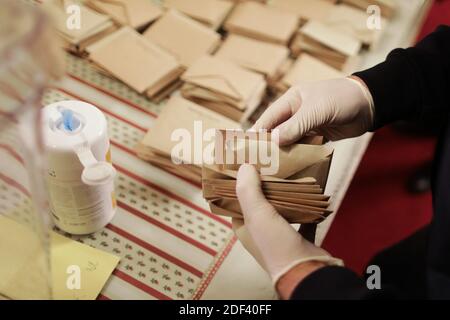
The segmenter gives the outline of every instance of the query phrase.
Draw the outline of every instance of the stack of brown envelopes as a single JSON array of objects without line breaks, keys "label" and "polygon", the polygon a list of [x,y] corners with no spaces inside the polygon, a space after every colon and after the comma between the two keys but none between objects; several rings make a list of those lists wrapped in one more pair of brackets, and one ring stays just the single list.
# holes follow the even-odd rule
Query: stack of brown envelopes
[{"label": "stack of brown envelopes", "polygon": [[243,68],[230,62],[211,56],[203,56],[189,67],[187,71],[182,75],[181,79],[185,82],[181,89],[182,96],[223,115],[233,120],[243,123],[247,121],[250,116],[260,104],[265,94],[266,82],[262,75]]},{"label": "stack of brown envelopes", "polygon": [[380,8],[381,12],[381,13],[384,17],[389,18],[393,17],[396,11],[397,3],[396,5],[395,0],[343,0],[343,2],[352,5],[365,11],[369,6],[374,5],[378,6]]},{"label": "stack of brown envelopes", "polygon": [[291,45],[291,49],[294,54],[298,54],[306,52],[332,66],[337,69],[344,71],[352,71],[359,59],[359,54],[363,44],[356,38],[338,31],[331,27],[323,23],[316,21],[310,21],[301,27]]},{"label": "stack of brown envelopes", "polygon": [[244,2],[237,5],[224,24],[224,28],[230,33],[238,34],[259,40],[278,44],[287,45],[293,35],[297,29],[298,25],[298,19],[295,14],[256,2]]},{"label": "stack of brown envelopes", "polygon": [[190,18],[174,10],[170,10],[161,18],[157,21],[144,32],[144,37],[165,50],[175,57],[186,68],[203,55],[211,53],[218,47],[221,41],[220,35],[213,30]]},{"label": "stack of brown envelopes", "polygon": [[162,9],[158,6],[151,3],[151,1],[145,0],[86,0],[86,5],[101,13],[108,15],[119,25],[126,25],[139,30],[144,28],[157,19],[163,14]]},{"label": "stack of brown envelopes", "polygon": [[263,74],[266,78],[269,84],[273,83],[281,77],[282,68],[289,56],[289,50],[285,46],[261,41],[233,34],[230,34],[225,40],[215,55],[217,57],[228,60],[240,66],[257,72]]},{"label": "stack of brown envelopes", "polygon": [[224,20],[231,10],[234,4],[228,1],[218,0],[165,0],[163,3],[165,7],[171,9],[175,9],[181,12],[202,23],[212,29],[217,30],[222,24]]},{"label": "stack of brown envelopes", "polygon": [[302,53],[297,59],[279,82],[277,85],[277,89],[281,92],[285,91],[289,88],[297,84],[301,84],[303,82],[309,82],[318,81],[336,78],[340,78],[344,76],[341,72],[325,63],[315,58],[308,54]]},{"label": "stack of brown envelopes", "polygon": [[122,28],[97,42],[86,49],[89,54],[89,59],[103,72],[117,78],[139,93],[144,94],[150,98],[157,99],[161,96],[165,96],[167,92],[171,92],[172,86],[177,80],[184,69],[177,59],[150,41],[130,27],[122,27]]},{"label": "stack of brown envelopes", "polygon": [[[326,145],[295,144],[288,147],[279,148],[278,170],[270,175],[261,175],[263,192],[270,203],[276,208],[279,213],[291,223],[319,223],[331,213],[328,209],[330,196],[324,195],[324,191],[332,158],[333,149]],[[237,138],[222,132],[216,136],[215,155],[215,163],[211,165],[204,165],[202,171],[202,180],[203,196],[209,203],[211,211],[216,214],[231,217],[242,218],[242,214],[235,191],[237,171],[241,163],[248,162],[248,158],[244,160],[237,155],[236,147],[230,147],[230,140],[248,155],[251,149],[255,146],[273,151],[276,146],[272,143],[253,136],[248,136]],[[259,157],[255,167],[263,174],[263,167],[267,168],[267,161],[263,166]],[[232,163],[227,161],[219,162],[224,159],[232,159]],[[218,152],[224,158],[217,159]]]},{"label": "stack of brown envelopes", "polygon": [[380,24],[375,28],[368,28],[367,24],[368,16],[366,12],[351,6],[343,4],[333,6],[333,9],[323,23],[337,31],[350,36],[362,42],[364,46],[368,48],[376,46],[387,24],[387,20],[383,18],[380,18]]},{"label": "stack of brown envelopes", "polygon": [[[112,20],[109,16],[96,12],[90,8],[78,3],[77,4],[80,11],[79,20],[75,18],[71,19],[70,20],[66,10],[70,4],[74,3],[71,1],[53,0],[45,3],[45,7],[53,16],[56,29],[63,41],[64,48],[69,51],[80,56],[85,55],[85,51],[86,47],[118,29],[117,28]],[[80,25],[76,25],[78,21]]]},{"label": "stack of brown envelopes", "polygon": [[313,20],[323,22],[329,16],[332,11],[334,7],[334,3],[332,1],[322,0],[271,0],[270,5],[281,10],[295,14],[300,20],[300,23],[303,24],[308,21]]},{"label": "stack of brown envelopes", "polygon": [[239,129],[239,124],[221,115],[180,97],[172,96],[168,101],[159,115],[155,123],[149,130],[144,139],[140,142],[136,148],[137,153],[139,157],[167,171],[185,178],[198,184],[201,184],[201,166],[206,155],[205,149],[212,143],[213,147],[214,141],[210,138],[214,136],[215,128],[232,129]]}]

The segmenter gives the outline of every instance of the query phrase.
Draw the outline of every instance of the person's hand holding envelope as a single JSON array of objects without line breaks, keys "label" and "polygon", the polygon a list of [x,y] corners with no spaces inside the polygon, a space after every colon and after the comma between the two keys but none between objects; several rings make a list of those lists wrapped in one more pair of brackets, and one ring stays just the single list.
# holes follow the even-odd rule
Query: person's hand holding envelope
[{"label": "person's hand holding envelope", "polygon": [[[342,261],[331,257],[327,252],[317,247],[297,233],[279,213],[264,193],[264,183],[253,166],[245,164],[240,167],[236,177],[236,192],[243,218],[233,217],[233,228],[244,246],[266,270],[270,275],[282,298],[288,298],[296,287],[306,276],[320,268],[331,265],[342,265]],[[329,139],[334,140],[362,135],[373,126],[373,101],[370,92],[361,80],[356,78],[328,80],[294,87],[268,108],[254,126],[252,130],[271,129],[277,130],[280,145],[288,145],[297,141],[306,134],[312,132],[320,133]]]},{"label": "person's hand holding envelope", "polygon": [[255,258],[258,262],[269,274],[274,284],[277,288],[282,298],[288,298],[300,279],[294,282],[289,281],[285,290],[286,282],[283,278],[293,268],[306,263],[312,263],[312,270],[328,265],[343,265],[342,260],[334,258],[327,252],[302,237],[275,209],[266,199],[262,191],[260,178],[258,173],[252,165],[245,164],[240,167],[237,177],[236,191],[245,220],[233,218],[233,229],[244,246]]},{"label": "person's hand holding envelope", "polygon": [[[208,200],[213,213],[232,217],[234,230],[244,246],[268,272],[277,286],[283,275],[293,267],[306,262],[315,261],[330,265],[340,265],[341,261],[333,258],[323,250],[316,247],[293,229],[289,223],[316,224],[324,220],[331,212],[327,210],[329,197],[323,194],[333,151],[330,146],[321,144],[323,139],[318,137],[303,139],[302,143],[281,147],[273,139],[275,132],[231,130],[216,130],[213,164],[204,162],[202,176],[203,196]],[[250,163],[256,166],[246,164],[241,166],[242,163]]]},{"label": "person's hand holding envelope", "polygon": [[302,83],[291,88],[265,111],[253,126],[254,130],[279,128],[279,145],[288,145],[298,140],[309,132],[314,132],[323,136],[332,141],[359,136],[367,132],[373,126],[373,100],[371,94],[363,82],[355,77],[319,81],[310,83]]}]

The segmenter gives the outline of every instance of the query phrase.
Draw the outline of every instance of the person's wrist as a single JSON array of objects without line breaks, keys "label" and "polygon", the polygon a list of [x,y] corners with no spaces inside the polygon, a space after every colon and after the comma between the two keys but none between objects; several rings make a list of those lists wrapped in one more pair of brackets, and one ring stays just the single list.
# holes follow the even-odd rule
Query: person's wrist
[{"label": "person's wrist", "polygon": [[290,298],[293,292],[298,285],[308,276],[319,269],[328,265],[324,262],[318,261],[308,261],[295,266],[287,272],[282,276],[280,278],[276,284],[276,289],[281,299],[286,300]]},{"label": "person's wrist", "polygon": [[370,115],[370,120],[372,121],[373,120],[374,108],[374,103],[373,98],[369,89],[364,81],[360,78],[356,76],[352,75],[346,78],[351,81],[358,86],[362,95],[361,98],[361,103],[359,103],[369,110],[368,114]]},{"label": "person's wrist", "polygon": [[356,76],[352,75],[344,79],[354,88],[348,92],[348,96],[353,97],[351,99],[354,110],[357,110],[361,128],[364,132],[360,133],[365,133],[365,131],[369,130],[373,125],[375,109],[374,102],[372,95],[369,89],[363,80]]}]

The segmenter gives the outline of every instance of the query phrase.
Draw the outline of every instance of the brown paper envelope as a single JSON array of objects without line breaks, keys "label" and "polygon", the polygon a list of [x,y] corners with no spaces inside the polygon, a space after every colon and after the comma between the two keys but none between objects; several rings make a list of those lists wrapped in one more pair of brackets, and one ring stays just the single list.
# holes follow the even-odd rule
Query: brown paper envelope
[{"label": "brown paper envelope", "polygon": [[292,207],[282,205],[272,204],[280,215],[282,215],[288,222],[293,223],[318,223],[324,220],[330,213],[326,212],[321,213],[316,211],[311,211],[307,209],[292,208]]},{"label": "brown paper envelope", "polygon": [[247,109],[251,109],[260,104],[264,96],[266,87],[266,82],[262,78],[260,82],[255,84],[254,91],[248,97],[245,101],[241,99],[237,100],[219,92],[210,90],[193,84],[187,83],[183,86],[183,94],[214,103],[222,103],[230,105],[236,108],[240,111],[247,111]]},{"label": "brown paper envelope", "polygon": [[[283,191],[290,194],[297,193],[323,194],[323,189],[320,188],[320,186],[294,185],[296,186],[276,186],[265,188],[263,188],[264,191],[271,192],[271,191],[275,192],[279,192]],[[233,192],[235,191],[235,187],[223,186],[217,186],[206,183],[205,184],[202,179],[203,184],[206,186],[212,186],[212,191],[223,192]]]},{"label": "brown paper envelope", "polygon": [[330,203],[329,201],[321,201],[305,199],[294,197],[287,197],[277,196],[267,195],[266,197],[269,201],[269,202],[273,201],[277,201],[284,202],[288,204],[294,204],[303,205],[320,208],[324,209],[329,207]]},{"label": "brown paper envelope", "polygon": [[146,95],[150,98],[152,102],[156,103],[160,103],[183,85],[183,83],[177,76],[177,78],[163,88],[158,91],[155,93],[153,93],[154,89],[153,87],[153,90],[147,90]]},{"label": "brown paper envelope", "polygon": [[214,0],[165,0],[163,4],[165,7],[175,9],[215,29],[219,27],[234,5],[228,1]]},{"label": "brown paper envelope", "polygon": [[[295,205],[295,204],[308,206],[313,207],[320,209],[326,208],[330,205],[330,201],[319,201],[315,200],[303,199],[291,196],[291,197],[276,196],[265,194],[266,199],[271,203],[276,204],[284,203],[287,207],[291,204]],[[236,194],[231,192],[218,192],[215,196],[207,194],[203,197],[207,200],[210,200],[219,197],[224,197],[232,199],[237,199]]]},{"label": "brown paper envelope", "polygon": [[282,82],[288,87],[293,86],[302,82],[310,82],[344,77],[342,73],[308,54],[304,53],[305,54],[301,54],[294,64],[291,69],[283,78]]},{"label": "brown paper envelope", "polygon": [[87,48],[94,43],[99,41],[108,35],[116,31],[117,31],[118,27],[114,24],[100,32],[93,34],[93,35],[83,39],[83,40],[76,43],[69,41],[63,39],[68,45],[68,50],[84,58],[88,57],[88,52],[86,51],[86,47]]},{"label": "brown paper envelope", "polygon": [[312,20],[319,21],[323,21],[327,18],[334,7],[334,5],[331,1],[323,0],[272,0],[270,4],[276,8],[295,14],[304,21]]},{"label": "brown paper envelope", "polygon": [[162,14],[161,8],[151,3],[151,1],[145,0],[88,0],[85,4],[109,16],[120,25],[128,25],[133,28],[138,29],[149,24],[160,17]]},{"label": "brown paper envelope", "polygon": [[271,42],[282,44],[287,44],[296,30],[298,23],[297,15],[255,2],[245,2],[237,5],[225,23],[225,29],[232,32],[258,39],[262,39]]},{"label": "brown paper envelope", "polygon": [[[303,183],[293,183],[273,182],[269,182],[261,181],[261,185],[264,190],[284,190],[288,191],[292,190],[299,191],[295,188],[321,189],[320,185],[309,183],[311,182]],[[227,188],[234,191],[236,184],[236,180],[227,176],[223,176],[223,178],[211,178],[211,173],[206,172],[203,166],[202,170],[203,174],[203,183],[206,184],[214,185],[215,188]]]},{"label": "brown paper envelope", "polygon": [[325,189],[331,164],[332,159],[332,155],[326,159],[322,160],[315,164],[297,173],[290,177],[290,179],[301,179],[304,177],[314,177],[316,180],[316,184],[321,186],[322,189]]},{"label": "brown paper envelope", "polygon": [[[288,222],[293,223],[317,223],[323,220],[325,217],[319,213],[307,210],[295,210],[291,208],[283,206],[276,205],[275,207],[280,215],[282,215]],[[214,201],[209,201],[210,208],[213,213],[220,215],[229,217],[242,218],[241,210],[238,201],[234,199],[221,199]]]},{"label": "brown paper envelope", "polygon": [[92,29],[84,34],[78,38],[74,38],[69,34],[57,30],[62,39],[68,42],[73,45],[84,46],[84,47],[95,42],[95,40],[101,39],[105,35],[111,33],[111,30],[117,30],[117,25],[116,27],[110,19]]},{"label": "brown paper envelope", "polygon": [[[233,170],[223,169],[223,166],[217,165],[204,164],[202,168],[205,179],[211,178],[226,179],[230,178],[235,180],[237,175],[237,171]],[[316,183],[316,179],[314,177],[310,177],[303,175],[302,177],[293,179],[281,179],[269,176],[261,176],[261,181],[265,182],[264,184],[268,185],[289,184],[301,184],[299,185],[306,184],[311,185]]]},{"label": "brown paper envelope", "polygon": [[[62,1],[58,0],[51,0],[44,3],[44,8],[51,13],[57,30],[68,40],[73,43],[78,43],[87,38],[112,26],[112,22],[109,16],[97,12],[83,5],[79,5],[80,10],[80,14],[82,18],[81,29],[75,28],[71,29],[67,28],[67,13]],[[64,4],[67,6],[74,3],[72,1],[68,1]]]},{"label": "brown paper envelope", "polygon": [[322,208],[306,205],[297,204],[291,203],[287,203],[283,201],[274,200],[270,200],[271,204],[275,206],[280,206],[292,209],[293,210],[297,210],[301,211],[304,210],[308,212],[313,212],[324,215],[324,214],[328,215],[332,212],[323,208]]},{"label": "brown paper envelope", "polygon": [[230,34],[216,53],[215,56],[224,59],[228,60],[245,68],[261,73],[270,78],[275,77],[281,67],[288,57],[289,51],[285,46],[269,43],[233,34]]},{"label": "brown paper envelope", "polygon": [[328,201],[330,198],[330,196],[322,194],[303,193],[295,191],[280,191],[264,190],[264,194],[268,195],[269,196],[273,196],[291,198],[293,194],[298,198],[300,199],[309,200],[324,201]]},{"label": "brown paper envelope", "polygon": [[218,102],[214,102],[193,97],[189,97],[189,95],[183,95],[184,97],[200,105],[224,116],[231,120],[244,124],[247,120],[245,116],[244,117],[244,112],[230,105]]},{"label": "brown paper envelope", "polygon": [[[321,201],[319,202],[325,201],[327,202],[331,197],[326,195],[321,194],[307,193],[302,193],[295,190],[283,191],[274,191],[267,189],[263,189],[264,193],[267,197],[271,196],[276,197],[290,199],[295,197],[295,199],[310,200]],[[212,185],[203,183],[205,182],[202,179],[202,183],[208,190],[208,195],[214,195],[218,188],[214,188]],[[236,195],[232,192],[235,190],[229,190],[225,192]]]},{"label": "brown paper envelope", "polygon": [[201,185],[201,173],[196,166],[188,165],[176,165],[169,159],[163,158],[156,155],[142,154],[141,153],[137,155],[143,159],[156,166],[166,171],[185,178],[194,182]]},{"label": "brown paper envelope", "polygon": [[[268,184],[262,181],[262,187],[264,191],[291,192],[291,193],[304,192],[321,192],[322,188],[318,185],[290,184],[276,183],[278,184]],[[223,182],[210,182],[215,180],[209,179],[204,179],[203,182],[205,184],[213,185],[214,189],[219,190],[235,190],[236,183],[234,182],[237,180],[220,180]],[[228,181],[230,183],[225,183]]]},{"label": "brown paper envelope", "polygon": [[344,4],[335,5],[328,17],[323,22],[329,27],[341,32],[349,35],[359,40],[367,45],[372,45],[380,38],[387,22],[384,18],[381,18],[381,29],[369,29],[367,26],[367,22],[368,16],[366,12]]},{"label": "brown paper envelope", "polygon": [[123,27],[116,32],[104,38],[90,47],[90,59],[111,73],[125,83],[140,93],[153,86],[169,74],[179,70],[180,66],[174,57],[163,51],[134,30],[129,27]]},{"label": "brown paper envelope", "polygon": [[184,67],[183,69],[179,64],[178,68],[174,69],[170,72],[169,72],[157,82],[156,82],[145,91],[145,94],[154,101],[156,101],[165,97],[178,87],[182,85],[180,78],[179,80],[180,75],[184,72]]},{"label": "brown paper envelope", "polygon": [[216,49],[220,42],[220,35],[209,28],[176,11],[172,10],[168,12],[145,31],[143,36],[175,56],[183,66],[188,67],[199,58],[204,55],[212,52]]},{"label": "brown paper envelope", "polygon": [[291,50],[296,58],[300,54],[305,52],[310,54],[316,58],[322,60],[323,56],[328,56],[335,59],[345,59],[344,55],[334,50],[311,38],[299,32],[294,39],[291,44]]},{"label": "brown paper envelope", "polygon": [[330,48],[347,56],[352,56],[356,55],[360,52],[361,48],[361,42],[353,37],[342,33],[322,23],[315,21],[308,21],[305,25],[301,27],[300,32],[309,37],[321,43]]},{"label": "brown paper envelope", "polygon": [[314,53],[313,56],[317,58],[322,60],[325,58],[332,59],[338,61],[345,61],[349,56],[341,52],[340,52],[329,46],[324,42],[321,41],[300,32],[301,41],[300,48],[305,51],[309,51]]},{"label": "brown paper envelope", "polygon": [[181,92],[184,97],[225,116],[233,120],[241,123],[245,123],[260,105],[265,93],[266,85],[265,81],[261,81],[259,85],[255,89],[255,91],[248,101],[233,101],[233,99],[209,90],[186,83],[181,87]]},{"label": "brown paper envelope", "polygon": [[387,18],[392,18],[392,17],[395,13],[397,6],[396,1],[394,0],[343,0],[342,3],[347,3],[361,9],[365,11],[370,5],[377,5],[380,7],[382,16],[383,16]]},{"label": "brown paper envelope", "polygon": [[247,107],[246,101],[242,100],[241,99],[237,100],[214,91],[197,86],[192,84],[187,83],[182,86],[181,92],[184,97],[202,100],[204,101],[208,101],[212,103],[227,105],[237,109],[236,111],[240,112],[241,115],[243,111]]},{"label": "brown paper envelope", "polygon": [[[229,201],[230,200],[222,199],[217,199],[219,200],[212,201],[208,201],[209,203],[210,209],[212,213],[223,216],[227,217],[236,218],[243,218],[242,214],[238,211],[233,211],[229,209],[225,209],[221,207],[218,203],[221,204],[225,201]],[[235,202],[237,201],[231,200]]]},{"label": "brown paper envelope", "polygon": [[[296,182],[295,184],[287,182],[288,183],[280,182],[268,182],[262,181],[261,183],[263,188],[267,188],[268,189],[279,186],[285,186],[289,188],[293,186],[293,185],[308,186],[315,187],[315,179],[311,178],[304,178],[304,180],[302,181]],[[222,178],[205,178],[204,181],[205,183],[221,185],[231,185],[235,184],[235,179],[226,175]],[[317,187],[321,187],[319,186],[317,185]],[[226,180],[229,179],[231,180]]]},{"label": "brown paper envelope", "polygon": [[262,75],[246,70],[233,64],[233,63],[209,56],[204,56],[196,61],[182,76],[182,80],[187,82],[219,93],[230,97],[237,100],[247,101],[254,94],[255,90],[264,80]]},{"label": "brown paper envelope", "polygon": [[[219,114],[205,108],[192,102],[177,96],[173,96],[168,101],[152,127],[141,142],[141,147],[150,148],[170,157],[173,148],[180,145],[181,140],[173,140],[171,137],[175,130],[189,134],[191,138],[191,154],[193,157],[198,146],[202,152],[210,143],[214,142],[203,141],[202,138],[206,130],[217,128],[238,128],[239,124]],[[181,159],[187,162],[192,162],[192,158],[187,155]],[[194,132],[196,126],[201,130]],[[201,158],[201,155],[197,155]]]},{"label": "brown paper envelope", "polygon": [[[333,150],[332,148],[326,145],[316,146],[318,145],[295,144],[280,148],[277,144],[264,141],[260,141],[249,139],[235,139],[236,143],[245,141],[245,154],[248,155],[250,150],[254,150],[258,151],[262,144],[271,145],[265,149],[268,150],[272,150],[271,148],[278,148],[278,172],[272,176],[283,179],[285,179],[306,168],[318,162],[327,158],[332,154]],[[247,159],[241,162],[238,156],[239,149],[233,148],[233,140],[227,141],[227,139],[232,139],[234,138],[230,135],[223,132],[220,136],[224,139],[221,144],[223,147],[222,152],[218,151],[220,150],[216,139],[216,145],[215,149],[216,155],[216,159],[236,159],[234,164],[227,163],[222,167],[226,169],[237,170],[242,163],[246,163]],[[261,165],[256,164],[256,168],[261,168]],[[240,134],[237,130],[235,134]],[[229,148],[226,147],[228,144]]]}]

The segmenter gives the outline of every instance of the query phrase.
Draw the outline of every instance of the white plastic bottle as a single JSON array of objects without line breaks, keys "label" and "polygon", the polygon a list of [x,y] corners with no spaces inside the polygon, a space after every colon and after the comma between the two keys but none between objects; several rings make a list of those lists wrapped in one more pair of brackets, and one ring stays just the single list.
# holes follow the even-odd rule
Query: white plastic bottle
[{"label": "white plastic bottle", "polygon": [[50,104],[43,109],[43,129],[45,145],[48,158],[48,170],[47,179],[49,191],[51,214],[56,225],[62,230],[72,234],[87,234],[92,233],[102,228],[110,222],[114,215],[116,208],[116,201],[114,191],[114,178],[117,172],[111,164],[110,145],[107,130],[107,122],[102,112],[92,105],[79,101],[70,100]]}]

